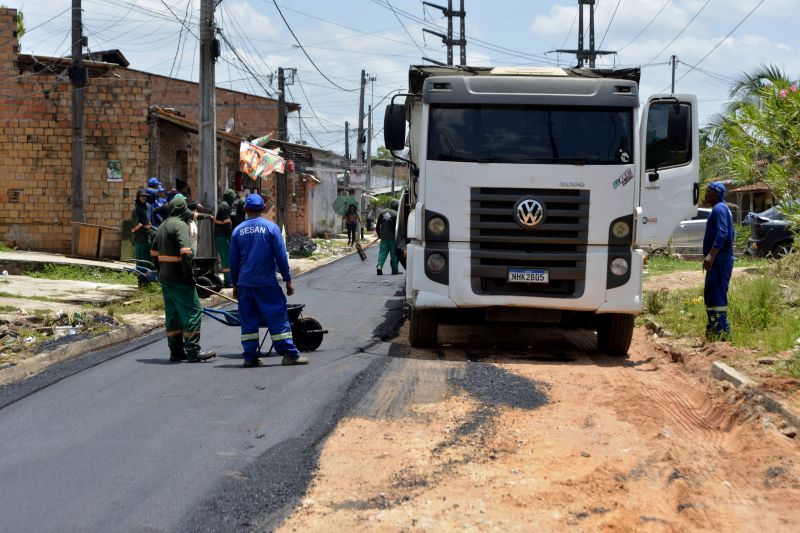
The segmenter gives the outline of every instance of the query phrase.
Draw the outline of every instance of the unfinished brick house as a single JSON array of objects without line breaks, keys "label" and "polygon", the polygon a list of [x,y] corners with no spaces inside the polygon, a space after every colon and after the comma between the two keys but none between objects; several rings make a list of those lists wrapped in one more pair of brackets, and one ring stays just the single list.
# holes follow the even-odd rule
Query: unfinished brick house
[{"label": "unfinished brick house", "polygon": [[[113,50],[85,56],[90,81],[85,91],[86,152],[85,175],[85,223],[121,229],[123,222],[129,219],[137,188],[144,187],[149,176],[158,176],[167,187],[179,179],[187,180],[192,190],[197,191],[197,154],[198,84],[131,69],[121,52]],[[67,75],[70,59],[19,54],[15,9],[0,8],[0,157],[3,163],[0,167],[0,241],[24,249],[68,253],[71,248],[71,85]],[[238,178],[238,141],[277,132],[277,100],[220,88],[216,90],[217,122],[221,129],[232,118],[234,127],[228,132],[218,131],[218,181],[220,190],[237,183],[249,189],[255,186]],[[305,213],[316,180],[299,174],[295,178],[295,208],[287,219],[287,232],[311,233],[311,217]],[[104,257],[119,257],[122,240],[129,237],[120,231],[108,233],[98,254]],[[276,198],[273,182],[260,184],[265,193]],[[297,111],[299,106],[290,102],[289,112]]]}]

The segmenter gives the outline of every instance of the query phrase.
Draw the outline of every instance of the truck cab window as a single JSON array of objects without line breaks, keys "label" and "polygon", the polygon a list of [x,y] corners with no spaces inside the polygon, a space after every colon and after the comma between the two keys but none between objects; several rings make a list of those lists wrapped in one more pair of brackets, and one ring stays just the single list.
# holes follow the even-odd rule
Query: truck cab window
[{"label": "truck cab window", "polygon": [[632,109],[574,107],[553,107],[514,105],[475,105],[443,104],[432,106],[430,117],[428,152],[428,160],[488,163],[617,165],[633,163]]},{"label": "truck cab window", "polygon": [[692,158],[691,149],[691,118],[690,106],[685,104],[677,105],[671,99],[666,101],[653,103],[650,108],[647,121],[646,160],[646,170],[670,168],[685,165],[691,162]]}]

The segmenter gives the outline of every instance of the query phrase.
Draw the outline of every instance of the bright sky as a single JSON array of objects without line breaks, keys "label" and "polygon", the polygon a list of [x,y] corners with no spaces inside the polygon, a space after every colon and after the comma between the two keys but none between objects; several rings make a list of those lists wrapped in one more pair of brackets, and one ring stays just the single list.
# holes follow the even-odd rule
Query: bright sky
[{"label": "bright sky", "polygon": [[[297,68],[298,80],[289,89],[289,99],[302,105],[301,118],[292,112],[289,127],[292,141],[303,140],[343,153],[344,121],[357,125],[359,76],[362,68],[376,80],[367,89],[367,102],[375,102],[375,148],[382,143],[383,98],[392,91],[406,88],[408,64],[420,64],[422,56],[445,61],[445,48],[437,37],[422,32],[423,26],[442,32],[447,23],[438,9],[424,8],[419,0],[276,0],[283,14],[319,71],[305,58],[271,0],[222,0],[217,12],[217,24],[234,48],[223,44],[223,60],[217,65],[217,85],[259,94],[275,90],[278,82],[269,76],[280,66]],[[677,92],[696,94],[701,102],[701,118],[705,120],[725,103],[731,78],[769,62],[785,70],[793,78],[800,77],[800,31],[800,0],[596,0],[596,40],[598,49],[619,51],[617,56],[606,56],[597,65],[643,66],[641,92],[645,96],[670,88],[669,58],[673,53],[679,57]],[[83,0],[84,21],[91,51],[120,48],[134,68],[197,81],[198,77],[197,30],[199,0]],[[573,65],[575,59],[548,51],[577,47],[577,0],[465,0],[468,65]],[[70,0],[3,0],[7,5],[23,9],[28,33],[22,40],[23,52],[45,55],[69,55]],[[178,18],[185,21],[192,33],[185,30]],[[220,125],[230,117],[217,116]],[[447,0],[432,1],[446,6]]]}]

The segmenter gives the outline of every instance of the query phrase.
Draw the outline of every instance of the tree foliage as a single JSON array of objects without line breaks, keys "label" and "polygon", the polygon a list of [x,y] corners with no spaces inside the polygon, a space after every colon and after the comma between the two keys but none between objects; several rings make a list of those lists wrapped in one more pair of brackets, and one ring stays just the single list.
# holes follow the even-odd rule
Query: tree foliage
[{"label": "tree foliage", "polygon": [[797,81],[790,80],[781,70],[773,66],[763,66],[753,72],[745,74],[734,82],[730,91],[731,101],[723,112],[715,116],[701,134],[701,170],[704,180],[722,176],[732,179],[737,184],[763,182],[767,184],[780,203],[785,205],[791,200],[800,198],[800,92]]}]

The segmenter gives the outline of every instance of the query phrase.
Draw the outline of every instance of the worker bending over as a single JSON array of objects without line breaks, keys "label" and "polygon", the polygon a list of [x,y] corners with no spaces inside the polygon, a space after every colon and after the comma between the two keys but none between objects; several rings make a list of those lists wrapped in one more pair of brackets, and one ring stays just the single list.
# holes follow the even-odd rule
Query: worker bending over
[{"label": "worker bending over", "polygon": [[290,296],[294,293],[285,245],[277,225],[263,218],[264,202],[259,194],[250,194],[245,200],[246,220],[235,229],[230,242],[230,263],[231,277],[234,288],[234,297],[238,299],[244,362],[244,367],[254,367],[260,365],[259,338],[259,328],[263,322],[269,330],[274,347],[282,359],[282,365],[308,364],[308,359],[300,356],[292,338],[292,333],[286,306],[286,298],[279,284],[276,273],[276,266],[286,283],[286,291]]},{"label": "worker bending over", "polygon": [[176,196],[169,204],[169,216],[157,231],[151,247],[152,260],[158,271],[164,303],[167,340],[170,352],[170,360],[175,362],[185,360],[191,363],[203,361],[215,356],[214,351],[201,351],[199,342],[202,312],[202,307],[196,291],[193,270],[193,252],[191,248],[188,223],[195,215],[188,207],[186,201],[182,196]]}]

